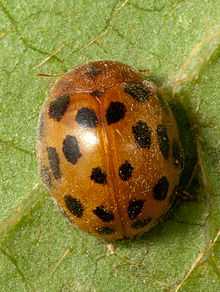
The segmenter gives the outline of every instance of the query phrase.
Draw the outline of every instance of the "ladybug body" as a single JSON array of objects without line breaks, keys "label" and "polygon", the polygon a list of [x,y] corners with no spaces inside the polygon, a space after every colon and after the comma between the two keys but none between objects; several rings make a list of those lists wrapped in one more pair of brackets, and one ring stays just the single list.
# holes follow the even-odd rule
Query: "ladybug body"
[{"label": "ladybug body", "polygon": [[176,122],[168,106],[157,97],[155,88],[151,83],[144,81],[140,73],[121,63],[110,61],[99,61],[83,65],[64,75],[55,85],[41,112],[37,150],[42,180],[47,186],[59,205],[64,211],[70,221],[84,230],[110,240],[135,237],[150,229],[170,207],[174,191],[179,182],[183,159]]}]

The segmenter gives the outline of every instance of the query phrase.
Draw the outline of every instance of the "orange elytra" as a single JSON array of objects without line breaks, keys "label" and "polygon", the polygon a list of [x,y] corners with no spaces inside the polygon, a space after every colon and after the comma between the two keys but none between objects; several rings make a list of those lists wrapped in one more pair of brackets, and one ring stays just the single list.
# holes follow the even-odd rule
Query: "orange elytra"
[{"label": "orange elytra", "polygon": [[109,240],[135,237],[147,231],[155,225],[158,221],[170,208],[174,191],[179,182],[183,164],[183,154],[176,121],[171,111],[165,101],[158,97],[156,86],[143,78],[142,74],[127,65],[113,61],[98,61],[82,65],[63,75],[55,84],[41,111],[37,149],[40,172],[43,181],[58,204],[72,223],[78,225],[81,229]]}]

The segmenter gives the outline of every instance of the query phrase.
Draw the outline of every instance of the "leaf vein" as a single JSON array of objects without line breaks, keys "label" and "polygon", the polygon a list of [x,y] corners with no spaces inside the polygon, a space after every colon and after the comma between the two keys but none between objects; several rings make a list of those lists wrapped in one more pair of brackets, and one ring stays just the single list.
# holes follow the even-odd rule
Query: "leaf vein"
[{"label": "leaf vein", "polygon": [[[15,31],[18,35],[20,39],[24,46],[25,47],[32,50],[37,52],[43,55],[50,55],[50,53],[39,48],[31,44],[30,41],[25,38],[20,31],[18,23],[5,6],[0,1],[0,8],[4,14],[9,20]],[[61,63],[63,63],[63,60],[62,60],[58,57],[56,55],[52,55],[54,56],[50,57],[57,61]]]},{"label": "leaf vein", "polygon": [[89,47],[95,43],[107,34],[110,29],[111,28],[114,17],[118,14],[121,9],[127,4],[129,0],[124,0],[119,7],[119,3],[121,2],[120,0],[115,2],[108,18],[107,19],[105,24],[102,30],[101,30],[92,38],[86,43],[82,45],[73,51],[73,54],[75,54]]}]

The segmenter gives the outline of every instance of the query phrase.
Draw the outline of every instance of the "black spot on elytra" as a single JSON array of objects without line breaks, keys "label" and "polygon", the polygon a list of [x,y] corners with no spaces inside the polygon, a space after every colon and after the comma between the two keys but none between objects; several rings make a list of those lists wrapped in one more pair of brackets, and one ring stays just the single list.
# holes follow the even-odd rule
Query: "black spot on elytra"
[{"label": "black spot on elytra", "polygon": [[128,210],[128,215],[131,220],[134,220],[141,212],[144,205],[144,200],[131,200],[129,201]]},{"label": "black spot on elytra", "polygon": [[169,149],[170,145],[169,144],[169,140],[168,136],[167,129],[164,125],[158,125],[157,130],[157,137],[160,150],[164,158],[164,159],[168,159],[169,155]]},{"label": "black spot on elytra", "polygon": [[49,188],[51,187],[51,176],[49,168],[43,165],[43,166],[40,167],[40,176],[44,184]]},{"label": "black spot on elytra", "polygon": [[132,223],[131,226],[132,228],[136,229],[140,229],[144,227],[150,223],[152,219],[153,218],[149,217],[144,219],[139,219]]},{"label": "black spot on elytra", "polygon": [[77,123],[82,127],[95,128],[97,124],[98,120],[96,114],[94,110],[87,108],[82,108],[77,112],[76,119]]},{"label": "black spot on elytra", "polygon": [[183,168],[184,160],[183,152],[181,148],[179,143],[175,140],[173,142],[172,148],[173,162],[175,166],[181,166],[179,167]]},{"label": "black spot on elytra", "polygon": [[135,126],[132,126],[132,132],[134,136],[136,142],[141,148],[145,148],[149,149],[151,145],[151,130],[148,126],[146,122],[140,120],[140,121],[137,122]]},{"label": "black spot on elytra", "polygon": [[93,168],[92,170],[91,177],[90,175],[91,180],[92,180],[99,184],[106,184],[107,180],[107,176],[105,172],[103,171],[102,170],[100,167],[95,167],[97,168]]},{"label": "black spot on elytra", "polygon": [[87,75],[88,76],[92,78],[94,78],[98,76],[98,75],[102,73],[102,69],[97,67],[94,65],[90,65],[87,69],[86,73]]},{"label": "black spot on elytra", "polygon": [[77,161],[81,156],[81,155],[79,147],[78,142],[75,136],[73,136],[67,135],[64,140],[63,143],[63,151],[64,155],[68,162],[75,164]]},{"label": "black spot on elytra", "polygon": [[96,97],[102,97],[104,93],[104,92],[97,90],[95,90],[91,92],[90,95]]},{"label": "black spot on elytra", "polygon": [[119,174],[120,178],[124,181],[126,181],[132,176],[132,172],[134,168],[132,166],[128,161],[125,161],[119,168]]},{"label": "black spot on elytra", "polygon": [[166,198],[168,191],[169,187],[169,183],[166,177],[164,175],[163,178],[162,176],[154,187],[153,190],[153,195],[154,199],[159,200],[164,200]]},{"label": "black spot on elytra", "polygon": [[151,94],[150,90],[147,88],[141,83],[137,83],[129,82],[124,85],[124,89],[125,93],[126,93],[133,97],[133,98],[139,102],[144,102],[149,99],[149,98]]},{"label": "black spot on elytra", "polygon": [[100,206],[96,207],[93,211],[94,214],[104,222],[109,222],[113,220],[114,218],[114,216],[112,212],[107,210],[104,206]]},{"label": "black spot on elytra", "polygon": [[106,226],[102,226],[104,227],[97,227],[96,230],[98,234],[109,235],[114,233],[115,232],[114,229],[111,228]]},{"label": "black spot on elytra", "polygon": [[55,148],[51,147],[47,147],[48,158],[51,170],[55,179],[59,179],[61,176],[60,168],[60,164],[59,157]]},{"label": "black spot on elytra", "polygon": [[84,215],[83,214],[84,209],[82,204],[79,199],[77,199],[69,195],[65,195],[64,197],[64,201],[68,210],[75,216],[79,218],[80,218]]},{"label": "black spot on elytra", "polygon": [[124,118],[126,112],[126,108],[124,104],[120,102],[111,102],[107,110],[106,115],[107,122],[109,125],[113,123],[117,122],[122,119]]},{"label": "black spot on elytra", "polygon": [[61,120],[69,105],[70,101],[70,97],[67,95],[62,96],[58,97],[50,103],[48,113],[50,118],[57,120],[55,121],[59,121]]}]

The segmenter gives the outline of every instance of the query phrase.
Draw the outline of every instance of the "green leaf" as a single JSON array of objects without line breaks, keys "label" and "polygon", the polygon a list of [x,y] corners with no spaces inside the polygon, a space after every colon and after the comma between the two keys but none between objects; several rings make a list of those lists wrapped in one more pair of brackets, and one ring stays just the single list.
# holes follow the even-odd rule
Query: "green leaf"
[{"label": "green leaf", "polygon": [[[178,291],[220,291],[220,285],[220,179],[220,114],[220,13],[218,0],[203,1],[163,0],[123,0],[119,1],[83,0],[76,1],[0,0],[0,155],[0,283],[1,291]],[[200,184],[194,182],[190,191],[196,195],[196,200],[183,202],[172,211],[166,220],[138,240],[115,242],[115,252],[111,253],[109,245],[72,227],[65,219],[54,204],[41,184],[37,171],[35,152],[36,132],[40,108],[47,95],[48,90],[58,76],[76,65],[98,59],[111,59],[120,61],[142,70],[148,69],[151,78],[157,82],[172,104],[179,104],[188,117],[193,129],[198,152],[198,162],[197,175]],[[178,115],[184,138],[187,138],[188,160],[192,159],[190,132],[186,122]]]}]

